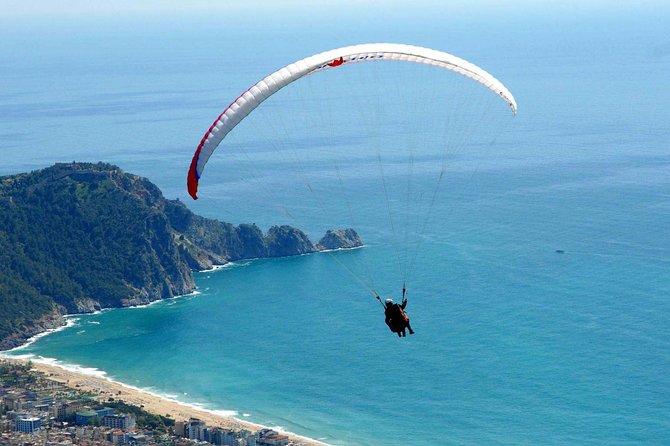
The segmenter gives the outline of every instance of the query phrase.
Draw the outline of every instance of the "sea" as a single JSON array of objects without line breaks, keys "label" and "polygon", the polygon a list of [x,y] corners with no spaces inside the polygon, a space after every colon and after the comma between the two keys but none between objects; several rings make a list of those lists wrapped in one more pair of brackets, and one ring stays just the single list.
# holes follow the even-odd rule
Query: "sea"
[{"label": "sea", "polygon": [[[477,8],[477,1],[454,10],[431,3],[421,11],[394,3],[364,6],[346,2],[338,9],[256,11],[253,3],[199,17],[187,14],[95,11],[91,16],[3,16],[0,31],[0,175],[10,175],[72,161],[106,161],[157,183],[167,198],[182,200],[194,213],[235,223],[255,223],[264,230],[277,223],[302,227],[314,241],[338,221],[323,209],[351,215],[365,244],[363,248],[274,259],[245,260],[196,274],[196,292],[145,306],[68,317],[68,326],[5,354],[50,362],[114,380],[189,404],[338,445],[662,445],[670,443],[670,87],[670,9],[661,5],[560,7]],[[320,51],[363,42],[399,42],[435,48],[464,57],[494,73],[514,94],[520,109],[486,150],[459,153],[454,174],[447,170],[435,205],[414,223],[422,228],[410,245],[418,250],[407,287],[408,309],[416,334],[400,339],[388,331],[374,293],[399,299],[403,282],[396,272],[385,207],[394,188],[380,188],[377,157],[360,156],[342,165],[349,194],[323,192],[344,180],[339,174],[321,179],[317,205],[310,205],[303,177],[285,169],[287,164],[253,149],[259,139],[237,140],[251,149],[254,178],[226,183],[224,155],[212,159],[197,202],[189,199],[184,182],[194,149],[213,119],[243,90],[278,67]],[[272,187],[300,211],[275,207],[254,188],[260,176],[272,178]],[[338,143],[326,152],[364,153],[365,138],[352,138],[342,126]],[[312,130],[305,125],[291,135],[298,152],[319,153]],[[282,103],[288,116],[302,114],[300,101]],[[344,116],[351,110],[344,104],[332,112]]]}]

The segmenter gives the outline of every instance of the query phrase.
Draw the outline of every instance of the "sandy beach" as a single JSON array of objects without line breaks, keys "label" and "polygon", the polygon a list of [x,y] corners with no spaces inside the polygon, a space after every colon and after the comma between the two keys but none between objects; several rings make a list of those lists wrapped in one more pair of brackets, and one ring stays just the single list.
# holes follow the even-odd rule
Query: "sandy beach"
[{"label": "sandy beach", "polygon": [[[140,406],[151,413],[169,416],[177,421],[186,420],[190,418],[197,418],[206,422],[208,426],[218,426],[224,428],[237,430],[246,429],[252,431],[256,431],[267,426],[257,424],[191,407],[176,401],[167,399],[108,379],[80,373],[54,365],[32,360],[33,369],[43,374],[50,379],[65,384],[69,387],[99,395],[100,401],[107,401],[110,397],[133,405]],[[286,433],[294,445],[315,446],[322,446],[326,443]],[[15,362],[26,363],[27,360],[2,356],[0,359]]]}]

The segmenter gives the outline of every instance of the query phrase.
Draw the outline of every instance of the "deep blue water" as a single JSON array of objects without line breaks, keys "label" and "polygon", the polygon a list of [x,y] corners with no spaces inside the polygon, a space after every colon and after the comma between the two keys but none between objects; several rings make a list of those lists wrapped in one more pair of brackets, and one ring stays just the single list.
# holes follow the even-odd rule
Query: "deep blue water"
[{"label": "deep blue water", "polygon": [[[135,27],[132,22],[5,28],[0,55],[4,86],[0,98],[0,173],[9,174],[44,167],[58,161],[107,161],[155,181],[169,198],[181,198],[198,214],[238,223],[254,221],[266,230],[273,223],[297,223],[316,238],[328,227],[353,222],[369,246],[358,250],[243,263],[217,271],[197,273],[198,294],[147,306],[79,317],[76,325],[18,351],[103,370],[114,379],[218,410],[233,410],[247,418],[336,444],[399,444],[408,441],[456,445],[511,444],[665,444],[670,436],[670,237],[670,132],[667,109],[670,98],[670,43],[663,9],[655,15],[585,15],[567,19],[539,16],[511,18],[505,23],[483,18],[468,23],[428,21],[424,26],[376,25],[362,30],[360,18],[333,30],[313,26],[291,32],[278,25],[230,24],[232,30],[210,20],[198,26],[190,22]],[[263,156],[264,136],[241,132],[233,144],[246,145],[255,167],[242,169],[240,178],[226,177],[224,158],[211,160],[198,203],[187,198],[183,179],[196,143],[213,118],[244,88],[284,63],[324,49],[365,41],[400,41],[430,46],[464,56],[492,72],[510,88],[519,102],[519,115],[505,125],[493,148],[465,150],[454,157],[422,239],[410,285],[410,312],[417,335],[401,341],[386,331],[377,302],[340,265],[347,265],[382,294],[397,294],[399,286],[392,239],[379,186],[375,156],[354,156],[366,143],[366,136],[341,134],[329,150],[351,155],[341,163],[346,177],[345,195],[325,193],[339,178],[313,169],[316,195],[305,192],[303,177],[285,169],[294,161]],[[332,140],[305,127],[293,137],[297,153]],[[432,163],[415,163],[417,187],[428,184]],[[269,205],[276,197],[291,205],[292,220]],[[264,195],[244,173],[267,176]],[[294,116],[302,116],[299,104],[283,103]],[[387,171],[392,199],[399,180]],[[233,30],[238,38],[224,39]]]}]

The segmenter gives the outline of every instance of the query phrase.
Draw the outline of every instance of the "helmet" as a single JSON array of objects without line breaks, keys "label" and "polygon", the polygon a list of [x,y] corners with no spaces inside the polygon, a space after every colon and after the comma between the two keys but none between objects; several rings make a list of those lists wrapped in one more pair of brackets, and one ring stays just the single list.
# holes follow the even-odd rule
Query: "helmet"
[{"label": "helmet", "polygon": [[393,304],[393,300],[391,298],[387,298],[385,301],[385,302],[387,305],[392,304]]}]

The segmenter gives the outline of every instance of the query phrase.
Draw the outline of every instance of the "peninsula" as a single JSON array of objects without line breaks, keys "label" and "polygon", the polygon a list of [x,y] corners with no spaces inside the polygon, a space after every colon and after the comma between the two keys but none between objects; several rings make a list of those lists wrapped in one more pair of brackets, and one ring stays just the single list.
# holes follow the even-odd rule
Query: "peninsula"
[{"label": "peninsula", "polygon": [[354,229],[329,230],[319,242],[313,243],[302,230],[289,226],[273,226],[265,233],[255,224],[235,225],[195,215],[181,201],[166,199],[157,186],[145,178],[127,173],[109,163],[62,163],[29,173],[0,177],[0,343],[0,351],[15,347],[36,334],[64,324],[64,314],[92,312],[103,308],[139,305],[192,292],[195,288],[193,272],[244,259],[287,256],[327,250],[361,246],[362,242]]}]

